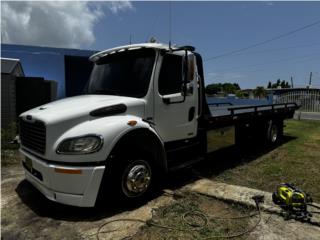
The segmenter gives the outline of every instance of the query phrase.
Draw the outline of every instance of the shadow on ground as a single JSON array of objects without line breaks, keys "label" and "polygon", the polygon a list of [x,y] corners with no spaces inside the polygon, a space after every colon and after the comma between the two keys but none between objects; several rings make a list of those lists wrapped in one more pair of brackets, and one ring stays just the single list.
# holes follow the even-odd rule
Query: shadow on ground
[{"label": "shadow on ground", "polygon": [[[201,177],[211,178],[228,169],[231,169],[241,164],[252,161],[280,146],[294,139],[293,137],[285,136],[281,142],[277,145],[268,147],[255,144],[251,144],[245,147],[241,147],[233,146],[210,154],[202,161],[194,166],[170,173],[163,179],[162,188],[177,189],[189,183],[191,183],[197,180]],[[125,211],[130,211],[145,204],[147,201],[143,202],[138,205],[132,206],[128,206],[112,198],[112,196],[104,202],[99,202],[95,208],[82,208],[69,206],[53,202],[47,199],[27,181],[23,180],[18,185],[15,190],[19,197],[26,206],[30,208],[33,212],[39,216],[68,221],[94,221],[110,217]],[[159,191],[150,196],[153,199],[161,195]]]},{"label": "shadow on ground", "polygon": [[166,188],[175,189],[179,188],[200,178],[212,178],[218,175],[226,170],[232,169],[240,165],[248,163],[256,160],[260,157],[270,152],[284,144],[295,139],[295,137],[287,136],[283,136],[280,142],[275,145],[271,145],[263,144],[260,142],[251,142],[247,144],[239,146],[233,145],[235,146],[228,147],[208,154],[204,160],[188,168],[169,174],[165,186]]}]

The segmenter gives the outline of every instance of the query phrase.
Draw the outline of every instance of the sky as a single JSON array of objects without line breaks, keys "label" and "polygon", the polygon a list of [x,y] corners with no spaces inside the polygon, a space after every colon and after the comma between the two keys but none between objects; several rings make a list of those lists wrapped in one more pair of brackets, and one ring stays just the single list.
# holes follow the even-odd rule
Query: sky
[{"label": "sky", "polygon": [[305,87],[309,82],[309,76],[312,71],[312,86],[320,88],[320,2],[225,2],[132,2],[128,1],[114,2],[89,2],[85,1],[77,2],[7,2],[1,1],[1,43],[97,50],[101,50],[130,43],[137,43],[146,42],[153,36],[160,42],[168,43],[170,39],[173,44],[182,45],[193,45],[203,58],[206,84],[224,82],[234,82],[239,84],[242,89],[251,88],[258,86],[267,86],[269,81],[274,82],[278,79],[289,81],[293,77],[294,87]]}]

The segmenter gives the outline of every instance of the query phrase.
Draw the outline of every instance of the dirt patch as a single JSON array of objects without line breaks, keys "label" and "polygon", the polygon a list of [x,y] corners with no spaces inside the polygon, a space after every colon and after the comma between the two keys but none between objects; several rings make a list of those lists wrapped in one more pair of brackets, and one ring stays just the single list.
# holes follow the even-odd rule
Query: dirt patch
[{"label": "dirt patch", "polygon": [[197,194],[186,194],[184,198],[179,199],[171,205],[165,206],[155,210],[152,218],[147,225],[143,226],[137,234],[132,237],[133,240],[150,240],[179,239],[191,240],[195,239],[209,239],[235,235],[241,235],[236,239],[252,239],[246,234],[240,234],[250,229],[258,221],[257,216],[249,216],[254,210],[250,208],[241,207],[238,205],[226,203],[212,198]]},{"label": "dirt patch", "polygon": [[20,163],[23,158],[22,154],[20,154],[18,149],[16,148],[12,148],[14,149],[1,149],[1,166],[3,167],[12,165],[16,165]]},{"label": "dirt patch", "polygon": [[[140,206],[120,206],[114,201],[106,202],[94,208],[81,208],[63,205],[47,200],[43,195],[24,179],[24,174],[21,166],[17,165],[9,165],[11,166],[2,168],[2,181],[1,186],[2,190],[1,209],[1,228],[3,240],[50,239],[62,240],[96,239],[96,234],[99,227],[107,221],[117,218],[138,218],[147,221],[151,216],[152,208],[156,208],[163,205],[169,204],[173,198],[166,196],[158,197]],[[100,239],[121,239],[128,234],[134,234],[141,225],[130,225],[122,224],[120,227],[125,230],[121,235],[117,236],[110,234]]]}]

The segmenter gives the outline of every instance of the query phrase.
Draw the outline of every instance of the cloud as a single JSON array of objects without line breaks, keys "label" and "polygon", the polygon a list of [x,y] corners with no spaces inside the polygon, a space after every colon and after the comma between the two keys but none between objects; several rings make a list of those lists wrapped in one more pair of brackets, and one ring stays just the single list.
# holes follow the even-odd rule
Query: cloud
[{"label": "cloud", "polygon": [[272,2],[266,2],[265,4],[268,6],[273,6],[275,4]]},{"label": "cloud", "polygon": [[114,15],[122,11],[134,9],[132,5],[129,1],[109,2],[104,2],[70,1],[66,2],[60,1],[53,1],[35,2],[31,1],[29,2],[2,2],[1,16],[1,39],[3,43],[19,44],[56,47],[74,48],[87,47],[92,45],[95,41],[94,28],[96,23],[100,21],[105,15],[106,10],[110,10]]},{"label": "cloud", "polygon": [[132,2],[126,1],[112,1],[107,3],[111,11],[115,14],[116,14],[120,11],[126,10],[128,9],[132,9],[130,10],[134,9],[131,3]]}]

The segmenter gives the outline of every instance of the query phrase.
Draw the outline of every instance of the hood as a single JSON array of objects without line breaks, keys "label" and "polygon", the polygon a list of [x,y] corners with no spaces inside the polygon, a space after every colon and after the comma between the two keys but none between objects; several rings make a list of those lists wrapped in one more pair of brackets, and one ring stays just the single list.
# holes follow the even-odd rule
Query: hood
[{"label": "hood", "polygon": [[100,116],[92,116],[91,112],[103,108],[109,108],[115,105],[126,105],[126,114],[132,114],[139,117],[143,118],[145,110],[145,100],[136,98],[118,96],[104,95],[81,95],[60,100],[46,104],[30,110],[21,114],[20,117],[26,118],[28,115],[35,119],[43,121],[47,124],[55,124],[64,121],[73,120],[77,121],[76,119],[83,121],[86,119],[90,119],[95,118]]}]

